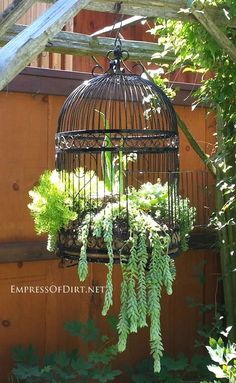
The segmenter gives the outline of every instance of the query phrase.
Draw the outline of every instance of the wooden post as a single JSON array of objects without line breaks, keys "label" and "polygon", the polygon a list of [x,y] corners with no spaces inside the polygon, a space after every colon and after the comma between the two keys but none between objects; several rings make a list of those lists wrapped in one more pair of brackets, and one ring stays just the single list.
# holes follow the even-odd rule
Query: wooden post
[{"label": "wooden post", "polygon": [[0,60],[0,91],[22,70],[40,53],[44,50],[45,46],[48,42],[51,39],[60,31],[68,20],[73,17],[83,8],[88,4],[89,0],[59,0],[54,4],[34,22],[5,46],[1,49]]},{"label": "wooden post", "polygon": [[35,0],[13,0],[13,1],[0,15],[0,36],[3,36],[10,27],[15,24],[18,19],[25,14],[30,7],[37,1]]}]

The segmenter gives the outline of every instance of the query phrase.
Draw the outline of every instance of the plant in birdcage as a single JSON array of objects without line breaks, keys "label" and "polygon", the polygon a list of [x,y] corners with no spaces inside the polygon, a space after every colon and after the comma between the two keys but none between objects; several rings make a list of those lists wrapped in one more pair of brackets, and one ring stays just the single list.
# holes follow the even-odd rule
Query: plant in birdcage
[{"label": "plant in birdcage", "polygon": [[[123,246],[124,252],[120,248],[120,262],[123,278],[121,289],[121,305],[118,324],[119,340],[118,347],[120,351],[125,350],[128,335],[147,325],[149,317],[151,321],[150,334],[151,349],[154,359],[156,372],[160,367],[160,359],[163,349],[160,327],[160,313],[162,288],[165,288],[168,294],[172,294],[172,286],[175,276],[175,268],[173,259],[167,254],[171,240],[170,233],[165,219],[168,215],[169,207],[168,184],[162,184],[159,179],[155,184],[148,182],[143,184],[138,190],[130,186],[124,195],[119,195],[119,200],[108,201],[104,207],[101,191],[105,190],[105,194],[109,195],[110,189],[105,184],[105,180],[100,180],[94,172],[86,172],[80,168],[73,172],[64,173],[62,177],[58,171],[47,171],[41,176],[39,184],[29,193],[33,201],[29,206],[34,219],[37,233],[49,233],[49,250],[55,249],[58,232],[65,227],[72,221],[78,220],[77,232],[78,240],[80,244],[80,257],[78,265],[79,280],[84,281],[88,274],[88,265],[89,237],[102,238],[108,254],[106,290],[102,313],[106,316],[113,301],[113,287],[112,278],[114,263],[114,229],[117,225],[128,226],[128,238],[124,239]],[[186,249],[186,243],[189,232],[192,228],[195,214],[195,209],[189,205],[189,200],[178,197],[178,216],[176,220],[179,227],[183,249]],[[78,173],[83,181],[83,188],[80,184],[81,197],[77,199],[77,206],[73,205],[73,193],[79,193],[76,182]],[[101,197],[99,202],[90,198],[91,193]],[[127,200],[129,205],[129,214],[127,219]],[[108,168],[108,159],[103,164]],[[112,174],[108,171],[104,170],[104,174]],[[78,216],[78,207],[80,211],[80,216]],[[117,189],[114,184],[113,189]]]}]

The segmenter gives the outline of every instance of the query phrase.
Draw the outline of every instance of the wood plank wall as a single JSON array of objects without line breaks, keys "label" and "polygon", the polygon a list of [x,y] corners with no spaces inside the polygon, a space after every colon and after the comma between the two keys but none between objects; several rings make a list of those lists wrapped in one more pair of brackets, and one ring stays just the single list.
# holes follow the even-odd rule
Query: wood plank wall
[{"label": "wood plank wall", "polygon": [[[104,330],[108,328],[101,314],[103,294],[11,294],[11,286],[61,285],[66,284],[74,287],[79,284],[75,268],[61,269],[57,259],[49,261],[22,262],[0,265],[0,383],[6,383],[11,364],[11,348],[17,344],[27,345],[31,343],[38,347],[41,354],[58,349],[72,349],[78,342],[64,332],[63,323],[69,320],[95,318]],[[0,140],[2,144],[0,154],[0,202],[1,210],[0,233],[0,243],[13,242],[36,241],[43,239],[35,235],[32,220],[26,207],[29,201],[28,192],[33,186],[44,169],[54,167],[54,136],[57,118],[65,97],[59,96],[0,92]],[[186,300],[188,296],[201,303],[214,303],[218,284],[218,264],[216,252],[199,250],[186,252],[176,260],[177,268],[177,277],[173,296],[163,298],[162,325],[166,352],[176,355],[182,352],[191,355],[194,351],[194,341],[198,324],[207,320],[205,317],[200,317],[197,309],[189,309]],[[199,142],[206,148],[211,148],[212,138],[213,122],[206,119],[206,109],[198,108],[192,113],[189,107],[177,106],[177,110],[190,127]],[[130,365],[148,355],[149,349],[147,338],[147,331],[144,330],[130,338],[127,351],[119,357],[116,363],[120,367],[126,364]],[[181,134],[181,169],[201,169],[204,167]],[[90,277],[83,285],[93,285],[104,286],[106,266],[101,265],[90,265]],[[118,313],[119,297],[120,275],[119,267],[115,268],[114,279],[115,291],[113,313]],[[201,285],[198,277],[201,271],[206,278],[206,285]],[[124,383],[130,381],[123,378],[115,381]]]}]

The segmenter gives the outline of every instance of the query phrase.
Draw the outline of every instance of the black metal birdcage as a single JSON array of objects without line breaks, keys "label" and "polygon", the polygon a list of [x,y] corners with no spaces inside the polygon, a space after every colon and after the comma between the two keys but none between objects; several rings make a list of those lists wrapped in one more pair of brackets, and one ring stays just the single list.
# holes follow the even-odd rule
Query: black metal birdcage
[{"label": "black metal birdcage", "polygon": [[[152,82],[140,76],[125,72],[120,66],[122,51],[118,48],[113,59],[110,63],[110,68],[105,74],[96,76],[85,82],[74,90],[65,101],[59,118],[56,139],[56,167],[65,179],[66,186],[71,190],[73,202],[73,208],[77,210],[78,218],[59,233],[58,246],[61,256],[66,259],[79,260],[81,245],[79,240],[80,218],[83,214],[81,204],[83,197],[87,204],[91,203],[91,209],[98,209],[113,200],[120,201],[128,192],[131,187],[137,189],[145,182],[155,183],[159,178],[162,183],[168,183],[169,192],[169,213],[165,222],[174,236],[178,230],[174,218],[176,205],[174,200],[178,193],[178,172],[179,168],[178,153],[179,148],[176,116],[171,102],[162,90]],[[106,250],[100,240],[91,237],[88,244],[88,259],[92,261],[107,261]],[[127,224],[123,221],[120,226],[117,224],[114,235],[118,241],[127,238],[128,232]],[[178,250],[178,240],[173,239],[173,243],[169,251],[175,254]],[[118,244],[114,251],[117,255],[115,261],[119,261],[119,249],[123,246]],[[127,218],[129,213],[129,202],[127,197]]]}]

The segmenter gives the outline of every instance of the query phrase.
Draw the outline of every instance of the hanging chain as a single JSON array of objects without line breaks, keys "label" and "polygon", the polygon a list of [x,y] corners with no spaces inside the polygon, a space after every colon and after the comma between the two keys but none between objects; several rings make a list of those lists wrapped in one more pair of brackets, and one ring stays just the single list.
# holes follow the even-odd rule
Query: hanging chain
[{"label": "hanging chain", "polygon": [[[118,24],[118,26],[114,42],[114,49],[109,51],[108,52],[106,56],[109,61],[109,67],[107,71],[104,71],[103,67],[99,64],[98,60],[93,56],[92,57],[96,64],[92,70],[92,75],[95,76],[95,71],[98,69],[102,71],[104,73],[109,73],[120,74],[124,73],[125,69],[121,67],[121,63],[122,63],[126,69],[130,72],[126,65],[124,65],[124,61],[128,59],[129,55],[128,51],[124,50],[122,50],[122,45],[121,36],[120,32],[122,27],[122,23],[124,16],[123,14],[120,14],[119,22],[114,20],[113,26],[110,33],[113,37],[116,24]],[[121,6],[123,2],[122,1],[120,2],[116,2],[114,6],[114,10],[115,16],[119,15],[119,14],[121,10]]]},{"label": "hanging chain", "polygon": [[[107,57],[110,61],[109,70],[105,73],[114,73],[119,74],[124,73],[124,68],[121,68],[121,62],[123,63],[124,61],[128,59],[129,55],[127,51],[126,50],[122,50],[122,43],[120,35],[120,32],[122,27],[122,23],[124,16],[122,13],[119,22],[115,23],[113,24],[113,28],[111,32],[111,34],[113,34],[116,23],[120,24],[117,30],[115,39],[114,44],[114,50],[112,50],[107,53]],[[120,13],[122,2],[117,2],[116,4],[115,2],[114,10],[116,14]]]},{"label": "hanging chain", "polygon": [[[120,37],[120,32],[122,27],[122,23],[124,16],[122,13],[119,22],[119,27],[117,31],[115,40],[114,45],[115,49],[116,48],[118,44],[121,48],[122,45]],[[115,2],[114,8],[115,14],[118,15],[121,9],[122,2],[117,2],[116,4]],[[111,32],[112,33],[113,33],[116,23],[113,24],[113,28]]]}]

